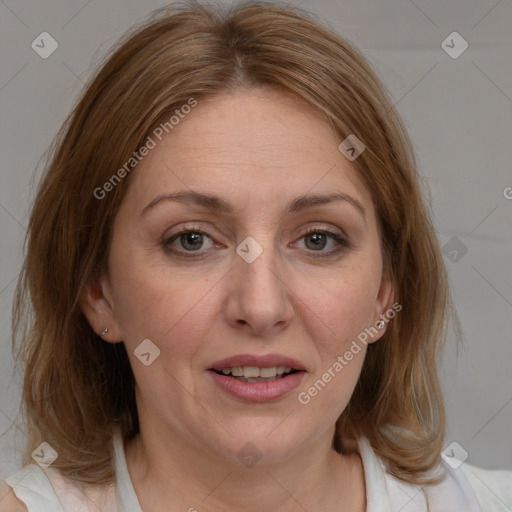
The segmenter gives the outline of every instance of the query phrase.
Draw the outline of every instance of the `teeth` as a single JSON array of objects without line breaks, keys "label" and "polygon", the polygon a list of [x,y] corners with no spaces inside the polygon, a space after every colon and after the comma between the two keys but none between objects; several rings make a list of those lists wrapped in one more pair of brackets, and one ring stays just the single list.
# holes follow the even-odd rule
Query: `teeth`
[{"label": "teeth", "polygon": [[252,366],[247,366],[242,368],[244,378],[255,378],[260,376],[260,370],[258,367]]},{"label": "teeth", "polygon": [[292,369],[290,368],[292,367],[278,366],[260,368],[255,366],[246,366],[242,367],[223,368],[222,373],[225,375],[231,375],[235,377],[243,377],[249,379],[254,379],[259,377],[266,378],[271,378],[285,374],[290,373]]},{"label": "teeth", "polygon": [[274,377],[279,374],[276,367],[266,367],[268,368],[263,368],[259,369],[259,376],[267,378]]},{"label": "teeth", "polygon": [[241,377],[244,375],[243,368],[241,367],[235,367],[231,368],[231,374],[234,376]]}]

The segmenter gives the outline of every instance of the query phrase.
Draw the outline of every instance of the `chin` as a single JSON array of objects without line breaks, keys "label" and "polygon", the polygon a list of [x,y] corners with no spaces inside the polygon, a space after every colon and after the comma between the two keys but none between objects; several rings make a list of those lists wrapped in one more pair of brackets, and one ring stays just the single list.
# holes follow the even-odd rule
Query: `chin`
[{"label": "chin", "polygon": [[209,448],[221,458],[227,461],[251,467],[255,464],[271,464],[278,463],[292,456],[307,444],[308,440],[303,427],[300,431],[290,429],[283,420],[284,416],[282,418],[269,420],[260,423],[259,427],[255,429],[254,420],[250,420],[243,425],[229,429],[233,437],[223,432],[222,439],[208,441]]}]

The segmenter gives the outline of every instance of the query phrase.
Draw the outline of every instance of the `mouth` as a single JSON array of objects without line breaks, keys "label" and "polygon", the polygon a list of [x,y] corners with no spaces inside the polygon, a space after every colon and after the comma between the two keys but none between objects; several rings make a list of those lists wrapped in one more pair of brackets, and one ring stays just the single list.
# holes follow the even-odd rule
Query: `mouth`
[{"label": "mouth", "polygon": [[298,372],[299,370],[290,367],[280,366],[259,367],[257,366],[237,366],[233,367],[226,367],[221,370],[210,369],[219,375],[222,375],[236,380],[242,382],[250,383],[273,382],[285,378]]},{"label": "mouth", "polygon": [[215,363],[208,371],[218,388],[229,395],[245,402],[267,402],[277,400],[283,397],[298,386],[307,372],[304,366],[299,362],[289,357],[273,354],[262,356],[242,355],[231,357]]}]

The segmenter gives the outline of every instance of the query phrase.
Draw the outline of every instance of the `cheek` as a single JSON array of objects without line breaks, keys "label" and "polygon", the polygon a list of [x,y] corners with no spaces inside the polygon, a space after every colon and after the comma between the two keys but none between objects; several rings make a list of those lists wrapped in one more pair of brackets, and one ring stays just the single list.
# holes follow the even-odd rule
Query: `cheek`
[{"label": "cheek", "polygon": [[115,299],[115,313],[123,333],[123,340],[130,348],[134,348],[144,339],[148,338],[167,352],[184,351],[193,351],[204,337],[214,316],[214,305],[219,299],[215,297],[213,286],[214,281],[207,277],[171,275],[168,268],[156,267],[132,258],[124,258],[123,262],[113,259],[113,265],[118,264],[113,280],[117,284],[114,291]]},{"label": "cheek", "polygon": [[333,354],[345,350],[358,335],[371,324],[378,290],[375,278],[370,273],[363,277],[355,271],[350,278],[333,279],[322,283],[317,292],[307,294],[307,297],[303,297],[307,319],[312,338],[316,340],[318,348],[332,358]]},{"label": "cheek", "polygon": [[299,402],[323,417],[327,423],[334,422],[344,409],[349,401],[359,377],[368,346],[357,338],[371,324],[381,276],[377,274],[378,267],[370,264],[367,266],[351,266],[342,277],[326,280],[316,288],[317,292],[304,299],[305,311],[309,311],[306,322],[311,337],[315,343],[320,362],[314,374],[298,397]]}]

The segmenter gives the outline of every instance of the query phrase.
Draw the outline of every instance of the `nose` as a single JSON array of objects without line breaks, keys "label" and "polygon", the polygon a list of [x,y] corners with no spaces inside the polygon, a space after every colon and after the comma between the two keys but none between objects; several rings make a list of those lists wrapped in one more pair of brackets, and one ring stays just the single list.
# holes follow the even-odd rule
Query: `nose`
[{"label": "nose", "polygon": [[276,256],[270,251],[264,251],[257,259],[250,263],[237,255],[229,277],[229,284],[224,311],[228,323],[233,327],[244,330],[248,334],[263,336],[275,335],[285,329],[291,322],[294,315],[293,294],[284,272],[283,265],[279,265]]}]

